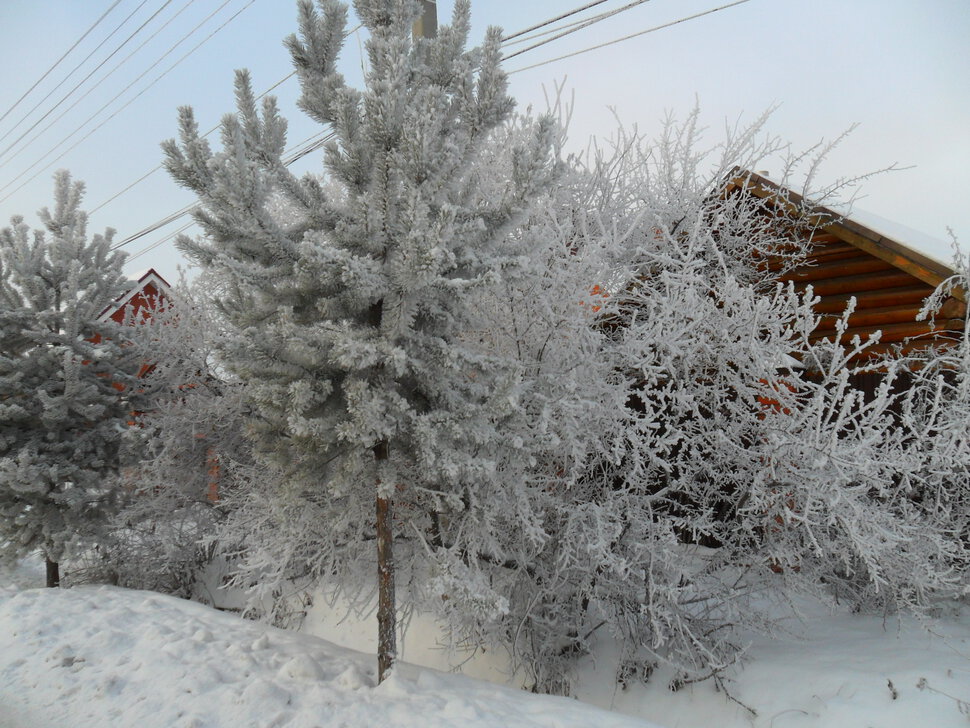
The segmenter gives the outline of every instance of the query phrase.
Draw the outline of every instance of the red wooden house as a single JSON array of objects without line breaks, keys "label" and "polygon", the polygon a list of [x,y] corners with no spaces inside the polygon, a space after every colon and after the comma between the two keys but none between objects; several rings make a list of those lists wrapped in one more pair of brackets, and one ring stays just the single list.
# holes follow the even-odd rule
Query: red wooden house
[{"label": "red wooden house", "polygon": [[108,306],[104,310],[99,317],[99,323],[111,320],[123,325],[126,320],[137,322],[151,318],[152,312],[167,306],[170,301],[171,285],[152,268],[135,278],[129,289]]},{"label": "red wooden house", "polygon": [[[171,285],[152,268],[134,279],[130,288],[103,311],[99,318],[101,322],[112,320],[119,324],[137,325],[151,320],[154,312],[163,311],[171,305]],[[218,456],[212,448],[207,448],[204,466],[208,482],[206,498],[211,502],[219,501],[218,489],[221,472]],[[154,367],[154,363],[146,362],[141,367],[138,376],[143,377],[150,373]],[[181,386],[191,388],[194,384],[188,383]],[[142,417],[151,413],[137,413]],[[196,436],[204,440],[204,433]]]},{"label": "red wooden house", "polygon": [[[122,325],[126,324],[133,325],[151,320],[153,312],[160,310],[169,304],[171,286],[152,268],[135,278],[129,289],[104,309],[97,319],[100,324],[110,320]],[[153,368],[153,364],[146,362],[140,367],[137,377],[145,377]],[[100,341],[100,334],[95,334],[94,343]],[[116,388],[123,389],[123,385],[115,384]]]}]

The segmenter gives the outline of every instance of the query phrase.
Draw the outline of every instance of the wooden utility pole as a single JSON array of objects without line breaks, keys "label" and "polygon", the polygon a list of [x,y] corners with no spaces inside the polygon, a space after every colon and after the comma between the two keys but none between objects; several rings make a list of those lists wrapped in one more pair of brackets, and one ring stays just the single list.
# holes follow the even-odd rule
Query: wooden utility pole
[{"label": "wooden utility pole", "polygon": [[[387,495],[381,496],[381,483],[377,482],[376,511],[377,562],[378,570],[378,683],[382,682],[387,677],[397,658],[395,577],[393,550],[393,490]],[[422,16],[413,24],[412,33],[414,38],[434,38],[437,32],[436,0],[421,0]],[[385,439],[374,445],[373,452],[378,466],[382,465],[390,456],[389,442]],[[381,300],[371,312],[374,325],[379,329],[383,313]]]},{"label": "wooden utility pole", "polygon": [[414,23],[413,30],[413,35],[416,39],[418,37],[431,38],[436,37],[437,31],[437,17],[436,0],[421,0],[422,10],[422,16]]}]

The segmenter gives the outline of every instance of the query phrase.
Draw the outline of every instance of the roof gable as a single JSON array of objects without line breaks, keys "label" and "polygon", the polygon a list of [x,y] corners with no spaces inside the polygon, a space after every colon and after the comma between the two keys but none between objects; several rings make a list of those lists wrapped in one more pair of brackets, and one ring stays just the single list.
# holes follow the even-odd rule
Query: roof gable
[{"label": "roof gable", "polygon": [[153,269],[149,269],[136,280],[128,290],[103,310],[98,319],[102,323],[112,320],[122,324],[129,311],[136,315],[142,312],[147,316],[162,303],[170,299],[171,285]]}]

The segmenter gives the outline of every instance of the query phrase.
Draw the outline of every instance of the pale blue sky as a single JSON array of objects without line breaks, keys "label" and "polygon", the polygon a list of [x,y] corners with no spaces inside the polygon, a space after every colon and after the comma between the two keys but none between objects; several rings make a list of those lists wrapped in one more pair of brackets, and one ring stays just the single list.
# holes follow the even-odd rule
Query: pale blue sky
[{"label": "pale blue sky", "polygon": [[[835,136],[855,122],[861,125],[822,168],[822,183],[895,164],[916,166],[866,182],[859,207],[942,239],[950,225],[966,245],[970,235],[970,27],[970,4],[965,0],[751,0],[747,3],[600,50],[512,75],[512,92],[522,104],[543,105],[543,89],[563,80],[576,101],[570,136],[577,148],[592,134],[608,134],[615,126],[610,106],[624,122],[652,132],[667,110],[683,117],[698,99],[714,144],[725,119],[753,118],[770,105],[779,104],[768,129],[801,148]],[[50,202],[52,171],[65,166],[88,184],[87,209],[95,208],[160,163],[159,141],[174,135],[177,105],[192,104],[205,130],[232,108],[232,69],[250,67],[258,92],[281,80],[291,69],[280,39],[295,29],[295,4],[285,0],[174,0],[80,89],[82,93],[179,11],[178,17],[46,132],[29,141],[79,97],[73,96],[39,124],[36,119],[166,1],[123,0],[46,81],[0,123],[0,151],[29,129],[30,133],[0,159],[0,222],[19,212],[33,221],[36,209]],[[4,113],[111,4],[114,0],[0,0],[4,43],[0,45],[0,114]],[[728,0],[654,0],[508,62],[508,71],[725,4]],[[121,240],[193,201],[160,171],[92,215],[92,227],[115,226]],[[475,42],[490,23],[514,32],[583,4],[583,0],[472,0]],[[239,10],[239,15],[153,87],[34,180],[15,190]],[[18,181],[10,183],[143,72],[176,41],[224,3],[215,16],[97,118]],[[291,124],[290,143],[298,143],[318,130],[294,106],[298,85],[292,79],[275,91]],[[22,125],[11,131],[13,125],[133,10],[136,14],[94,57]],[[129,271],[153,267],[172,278],[181,259],[169,242],[130,261]],[[361,60],[356,36],[347,42],[341,65],[348,78],[359,81]],[[136,254],[176,229],[178,222],[126,246]],[[621,7],[629,0],[609,0],[588,13]],[[451,2],[440,0],[440,21],[450,18]],[[319,157],[310,155],[302,168],[319,169]]]}]

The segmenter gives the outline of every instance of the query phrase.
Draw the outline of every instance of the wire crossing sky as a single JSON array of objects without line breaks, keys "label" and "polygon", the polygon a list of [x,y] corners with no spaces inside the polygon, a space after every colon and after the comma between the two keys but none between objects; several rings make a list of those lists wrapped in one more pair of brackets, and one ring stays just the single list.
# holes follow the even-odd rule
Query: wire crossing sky
[{"label": "wire crossing sky", "polygon": [[[507,54],[528,50],[504,64],[520,106],[544,110],[558,83],[573,103],[570,132],[573,149],[584,149],[591,135],[609,136],[619,120],[650,135],[668,112],[682,119],[697,102],[709,129],[706,139],[711,146],[722,140],[724,125],[753,120],[769,107],[777,106],[768,129],[800,150],[840,134],[856,122],[860,126],[835,150],[818,178],[822,184],[897,164],[911,169],[874,177],[863,185],[859,207],[944,240],[949,226],[966,245],[970,238],[970,207],[964,203],[970,175],[970,6],[963,0],[927,0],[921,3],[823,0],[751,0],[733,7],[722,0],[534,0],[528,3],[472,0],[473,41],[480,40],[487,25],[499,25],[510,35]],[[249,67],[256,91],[273,88],[290,123],[289,148],[305,152],[293,167],[300,171],[321,169],[312,141],[323,131],[295,108],[298,84],[288,76],[292,70],[281,39],[296,30],[296,10],[285,0],[94,0],[90,2],[9,0],[0,5],[6,41],[0,48],[6,81],[0,88],[0,150],[0,223],[19,213],[31,220],[37,209],[50,203],[54,169],[64,167],[87,183],[92,228],[116,227],[119,241],[138,234],[138,242],[125,247],[133,254],[150,249],[129,263],[131,272],[152,266],[171,276],[182,261],[170,239],[187,217],[147,234],[143,231],[195,202],[158,169],[161,141],[176,135],[176,107],[190,103],[205,130],[234,108],[232,81],[234,68]],[[362,83],[359,31],[345,43],[340,69],[353,84]],[[160,77],[152,65],[199,25],[190,49]],[[448,23],[452,4],[439,0],[439,23]]]}]

